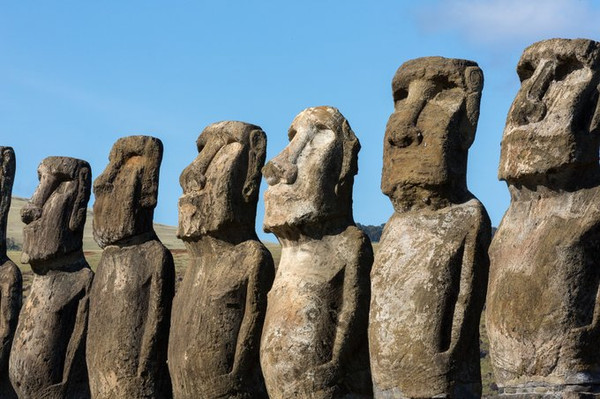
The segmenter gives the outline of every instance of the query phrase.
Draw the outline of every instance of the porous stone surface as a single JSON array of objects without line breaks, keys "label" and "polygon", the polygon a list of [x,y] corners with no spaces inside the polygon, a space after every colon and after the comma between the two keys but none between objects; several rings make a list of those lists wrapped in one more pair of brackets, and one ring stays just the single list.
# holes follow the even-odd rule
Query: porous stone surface
[{"label": "porous stone surface", "polygon": [[371,302],[369,322],[369,342],[375,397],[379,399],[448,397],[455,398],[475,398],[481,396],[481,380],[479,360],[479,322],[485,298],[489,263],[487,252],[491,237],[490,221],[483,206],[468,190],[466,183],[467,151],[474,140],[484,77],[476,62],[438,57],[427,57],[408,61],[399,68],[393,79],[394,110],[387,124],[384,141],[384,162],[381,187],[393,204],[395,212],[385,226],[371,274]]},{"label": "porous stone surface", "polygon": [[267,397],[259,361],[259,344],[266,307],[267,293],[272,284],[274,269],[272,257],[266,248],[258,239],[254,228],[261,173],[266,151],[266,136],[260,127],[241,122],[226,121],[210,125],[200,135],[197,141],[198,155],[179,177],[184,192],[179,201],[178,237],[183,240],[189,253],[190,262],[173,302],[168,355],[174,398],[216,398],[251,399]]},{"label": "porous stone surface", "polygon": [[499,178],[507,182],[511,196],[511,203],[495,235],[490,248],[491,267],[486,310],[486,323],[490,344],[490,354],[497,384],[505,393],[518,392],[531,395],[573,390],[600,391],[600,301],[599,297],[600,269],[600,210],[597,205],[600,199],[600,171],[598,160],[600,114],[598,110],[598,85],[600,81],[600,43],[589,40],[552,39],[533,44],[524,51],[517,68],[521,87],[509,111],[503,137],[499,173]]},{"label": "porous stone surface", "polygon": [[269,395],[273,399],[304,398],[372,398],[372,388],[368,360],[367,328],[369,301],[369,275],[373,257],[370,241],[354,224],[352,213],[352,191],[354,175],[358,172],[357,157],[360,145],[348,122],[337,109],[330,107],[317,107],[304,110],[295,118],[289,130],[290,144],[262,169],[269,186],[265,194],[264,230],[275,234],[282,245],[281,257],[272,289],[269,293],[267,312],[261,343],[261,362]]},{"label": "porous stone surface", "polygon": [[90,191],[91,171],[88,163],[78,159],[63,157],[47,157],[38,168],[40,182],[31,199],[21,212],[22,219],[25,224],[22,261],[30,263],[34,276],[30,292],[21,311],[9,361],[10,378],[19,398],[70,399],[86,399],[90,397],[85,359],[85,347],[88,313],[88,299],[93,277],[82,251],[82,237]]},{"label": "porous stone surface", "polygon": [[94,238],[104,250],[97,269],[90,295],[90,311],[86,352],[92,398],[148,398],[159,399],[171,397],[171,387],[167,364],[167,356],[170,316],[174,287],[175,273],[172,255],[156,236],[152,222],[157,199],[160,163],[162,159],[163,147],[159,139],[147,136],[132,136],[118,139],[109,154],[109,163],[105,170],[94,182]]},{"label": "porous stone surface", "polygon": [[18,317],[22,301],[22,277],[20,269],[7,256],[7,249],[6,236],[8,216],[11,200],[12,189],[16,167],[15,155],[12,147],[0,147],[0,398],[10,399],[17,397],[10,382],[8,373],[9,357],[13,339],[17,325]]}]

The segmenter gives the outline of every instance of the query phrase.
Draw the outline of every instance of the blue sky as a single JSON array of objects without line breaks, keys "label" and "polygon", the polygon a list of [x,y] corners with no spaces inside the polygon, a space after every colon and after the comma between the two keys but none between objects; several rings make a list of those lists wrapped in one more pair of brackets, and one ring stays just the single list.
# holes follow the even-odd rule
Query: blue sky
[{"label": "blue sky", "polygon": [[[196,155],[195,140],[204,127],[219,120],[240,120],[260,125],[268,135],[268,160],[287,145],[287,130],[295,115],[308,106],[334,105],[346,116],[362,144],[354,192],[355,221],[365,224],[383,224],[392,213],[391,203],[379,190],[382,162],[382,142],[386,121],[392,109],[391,80],[397,68],[408,59],[434,55],[475,60],[484,71],[485,81],[478,132],[470,152],[468,178],[470,189],[485,205],[494,225],[498,224],[510,201],[505,184],[496,178],[502,132],[507,111],[520,85],[514,68],[524,48],[537,40],[555,37],[600,39],[600,2],[592,0],[523,0],[327,1],[282,2],[278,1],[127,1],[91,1],[17,2],[0,0],[0,144],[14,147],[17,157],[17,174],[12,194],[29,198],[37,184],[36,167],[45,156],[64,155],[88,160],[96,177],[105,168],[110,147],[118,137],[134,134],[147,134],[161,138],[165,147],[155,221],[174,226],[177,222],[177,200],[180,195],[179,174]],[[275,241],[275,237],[262,233],[262,195],[257,218],[257,230],[263,239]]]}]

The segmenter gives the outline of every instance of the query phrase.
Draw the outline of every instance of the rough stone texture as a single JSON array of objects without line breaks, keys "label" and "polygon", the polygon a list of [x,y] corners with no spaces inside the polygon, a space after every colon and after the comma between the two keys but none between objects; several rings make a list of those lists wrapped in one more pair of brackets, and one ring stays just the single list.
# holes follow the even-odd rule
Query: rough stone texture
[{"label": "rough stone texture", "polygon": [[171,306],[174,293],[175,270],[171,253],[158,239],[153,228],[153,214],[157,201],[159,171],[163,149],[161,141],[155,138],[146,136],[132,136],[119,139],[112,148],[107,169],[94,181],[94,238],[104,250],[97,269],[90,295],[90,311],[86,351],[91,393],[93,398],[148,398],[159,399],[171,397],[171,387],[167,364],[167,354]]},{"label": "rough stone texture", "polygon": [[352,191],[354,175],[358,172],[357,157],[360,145],[347,121],[337,109],[330,107],[317,107],[304,110],[294,120],[289,130],[290,144],[264,167],[263,172],[269,185],[265,195],[265,231],[274,233],[282,245],[281,258],[273,286],[269,294],[267,312],[261,344],[261,362],[269,395],[273,399],[304,398],[371,398],[372,394],[368,360],[367,328],[370,290],[369,275],[373,257],[370,241],[354,224],[352,213]]},{"label": "rough stone texture", "polygon": [[472,398],[481,396],[481,380],[479,360],[479,322],[485,298],[489,263],[487,251],[491,237],[490,221],[483,206],[466,188],[466,170],[468,149],[474,140],[484,79],[480,68],[472,61],[434,57],[409,60],[398,69],[392,83],[395,108],[387,124],[384,142],[384,161],[381,188],[393,203],[395,212],[385,226],[371,274],[372,290],[369,324],[369,343],[375,395],[378,399],[447,397],[458,398]]},{"label": "rough stone texture", "polygon": [[85,350],[88,310],[88,297],[93,277],[93,273],[85,260],[82,250],[82,237],[90,191],[91,170],[87,162],[67,157],[50,157],[43,160],[38,169],[40,183],[28,204],[22,209],[21,216],[25,224],[22,260],[28,262],[35,273],[30,293],[21,311],[9,362],[10,378],[19,397],[30,399],[89,398]]},{"label": "rough stone texture", "polygon": [[240,122],[227,122],[209,125],[197,139],[198,156],[182,173],[180,178],[183,194],[179,201],[179,218],[178,235],[185,243],[190,255],[190,263],[173,303],[169,344],[169,365],[175,398],[195,399],[228,398],[236,399],[267,398],[259,360],[259,344],[266,307],[267,293],[272,283],[274,271],[273,260],[267,249],[257,238],[254,227],[261,173],[266,151],[266,136],[260,127]]},{"label": "rough stone texture", "polygon": [[7,257],[6,235],[8,215],[16,166],[14,150],[10,147],[0,147],[0,398],[7,399],[15,398],[16,394],[10,382],[8,372],[9,356],[13,339],[15,332],[22,300],[22,276],[19,268]]},{"label": "rough stone texture", "polygon": [[600,81],[600,43],[583,39],[574,40],[554,39],[536,43],[525,50],[517,68],[522,85],[509,112],[502,143],[499,177],[507,182],[511,195],[511,203],[494,237],[490,250],[491,267],[486,313],[486,324],[490,342],[490,353],[497,384],[506,392],[517,390],[535,397],[544,397],[544,392],[591,387],[593,392],[600,392],[600,308],[599,289],[600,229],[598,143],[600,116],[598,109],[598,85]]}]

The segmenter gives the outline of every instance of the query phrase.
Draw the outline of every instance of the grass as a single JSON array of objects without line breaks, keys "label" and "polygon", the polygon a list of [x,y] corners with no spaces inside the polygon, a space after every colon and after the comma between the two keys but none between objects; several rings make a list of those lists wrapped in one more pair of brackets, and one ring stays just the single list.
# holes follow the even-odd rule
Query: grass
[{"label": "grass", "polygon": [[[174,260],[176,272],[176,288],[180,283],[188,263],[188,256],[182,241],[176,238],[176,227],[170,226],[155,224],[157,234],[165,246],[171,250]],[[496,393],[489,356],[489,343],[482,314],[480,325],[480,332],[481,368],[484,397],[492,395]],[[22,244],[22,232],[23,224],[20,219],[20,209],[26,204],[27,200],[22,198],[13,197],[9,214],[7,236],[15,239],[17,243]],[[92,269],[96,270],[102,251],[93,240],[92,233],[92,212],[88,210],[87,222],[84,231],[83,247],[85,256]],[[20,251],[9,251],[8,255],[20,268],[23,274],[24,298],[30,290],[33,274],[29,265],[20,263]],[[279,244],[266,242],[266,246],[271,253],[277,266],[281,256],[281,248]],[[372,243],[375,253],[378,249],[378,243]]]}]

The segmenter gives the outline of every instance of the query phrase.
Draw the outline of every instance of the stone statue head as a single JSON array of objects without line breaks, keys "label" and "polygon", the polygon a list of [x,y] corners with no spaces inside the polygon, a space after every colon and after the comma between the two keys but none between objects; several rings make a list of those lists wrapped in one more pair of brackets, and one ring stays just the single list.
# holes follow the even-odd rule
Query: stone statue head
[{"label": "stone statue head", "polygon": [[9,209],[10,208],[12,191],[16,167],[15,155],[13,149],[10,147],[0,147],[0,261],[6,254],[6,233]]},{"label": "stone statue head", "polygon": [[178,237],[186,241],[194,241],[206,234],[221,234],[225,232],[254,232],[254,227],[261,176],[261,169],[264,163],[266,152],[266,135],[260,127],[238,121],[224,121],[207,126],[197,139],[198,156],[185,168],[180,177],[180,184],[184,192],[179,201],[179,212]]},{"label": "stone statue head", "polygon": [[536,43],[525,49],[516,69],[522,84],[509,111],[503,137],[499,173],[499,178],[511,184],[536,186],[540,185],[564,187],[569,185],[575,176],[579,175],[583,177],[582,170],[598,170],[598,136],[600,124],[600,109],[598,103],[598,86],[600,82],[600,43],[589,40],[550,39]]},{"label": "stone statue head", "polygon": [[384,141],[384,162],[381,186],[383,193],[390,197],[393,202],[408,187],[424,187],[433,191],[446,189],[453,186],[466,190],[466,171],[468,150],[473,142],[478,121],[480,100],[483,87],[483,73],[476,63],[472,61],[439,57],[425,57],[407,61],[397,71],[392,82],[394,110],[387,123]]},{"label": "stone statue head", "polygon": [[159,177],[159,172],[163,151],[162,142],[157,138],[146,136],[131,136],[118,139],[113,146],[109,156],[109,163],[103,173],[95,179],[93,187],[95,195],[93,229],[95,241],[102,247],[122,242],[130,238],[153,231],[153,214],[157,201]]},{"label": "stone statue head", "polygon": [[26,225],[23,231],[23,244],[22,261],[30,263],[35,272],[44,269],[37,266],[75,252],[81,250],[83,231],[86,217],[87,205],[90,196],[91,176],[91,170],[89,164],[82,160],[65,157],[48,157],[43,160],[37,169],[40,182],[28,204],[21,211],[21,218]]},{"label": "stone statue head", "polygon": [[327,220],[344,224],[352,221],[352,192],[354,177],[358,170],[357,161],[360,144],[346,119],[337,108],[323,106],[306,109],[296,116],[289,129],[288,136],[290,141],[287,147],[262,169],[269,186],[265,194],[265,209],[264,230],[281,236],[290,226],[294,229],[326,224]]}]

